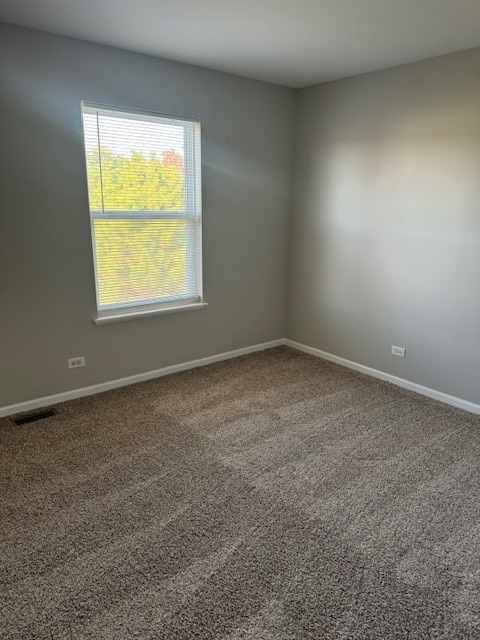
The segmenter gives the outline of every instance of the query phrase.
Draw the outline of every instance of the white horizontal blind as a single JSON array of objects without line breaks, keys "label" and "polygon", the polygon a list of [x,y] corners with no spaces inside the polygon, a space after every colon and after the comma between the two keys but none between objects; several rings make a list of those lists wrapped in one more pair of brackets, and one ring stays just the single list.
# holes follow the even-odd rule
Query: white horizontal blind
[{"label": "white horizontal blind", "polygon": [[202,300],[200,145],[200,126],[196,121],[82,103],[91,223],[94,254],[98,313],[130,308]]}]

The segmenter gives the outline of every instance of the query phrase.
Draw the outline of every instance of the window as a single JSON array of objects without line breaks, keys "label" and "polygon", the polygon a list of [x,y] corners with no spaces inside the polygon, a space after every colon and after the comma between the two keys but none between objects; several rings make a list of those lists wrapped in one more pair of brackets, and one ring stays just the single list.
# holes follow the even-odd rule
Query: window
[{"label": "window", "polygon": [[200,149],[200,125],[197,121],[82,103],[87,169],[90,217],[94,255],[98,322],[177,309],[204,306],[202,300]]}]

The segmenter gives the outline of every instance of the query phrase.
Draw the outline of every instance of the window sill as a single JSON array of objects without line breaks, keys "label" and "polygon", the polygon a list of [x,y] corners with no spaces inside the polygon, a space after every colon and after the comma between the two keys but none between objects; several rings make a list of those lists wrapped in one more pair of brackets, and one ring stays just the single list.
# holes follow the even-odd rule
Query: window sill
[{"label": "window sill", "polygon": [[126,311],[122,313],[117,313],[109,315],[104,315],[94,318],[94,322],[98,325],[147,317],[177,313],[185,311],[196,310],[205,308],[209,305],[203,301],[191,304],[167,307],[147,309],[132,311]]}]

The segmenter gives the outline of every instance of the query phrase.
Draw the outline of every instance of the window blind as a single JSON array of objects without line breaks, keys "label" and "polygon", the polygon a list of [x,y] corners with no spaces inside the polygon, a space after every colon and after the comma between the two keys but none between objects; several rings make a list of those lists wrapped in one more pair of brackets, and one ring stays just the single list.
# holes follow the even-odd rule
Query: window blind
[{"label": "window blind", "polygon": [[200,143],[200,129],[198,121],[83,103],[82,108],[97,299],[99,314],[132,307],[165,306],[202,301]]}]

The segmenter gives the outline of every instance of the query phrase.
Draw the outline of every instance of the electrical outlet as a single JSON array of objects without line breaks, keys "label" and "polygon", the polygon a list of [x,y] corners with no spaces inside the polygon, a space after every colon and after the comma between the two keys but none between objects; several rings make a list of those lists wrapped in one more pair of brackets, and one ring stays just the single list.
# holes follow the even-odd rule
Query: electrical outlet
[{"label": "electrical outlet", "polygon": [[71,358],[67,360],[68,365],[68,369],[71,369],[85,366],[85,357],[74,357],[76,358]]},{"label": "electrical outlet", "polygon": [[406,353],[406,349],[402,347],[394,346],[392,346],[391,349],[391,354],[398,357],[405,358]]}]

